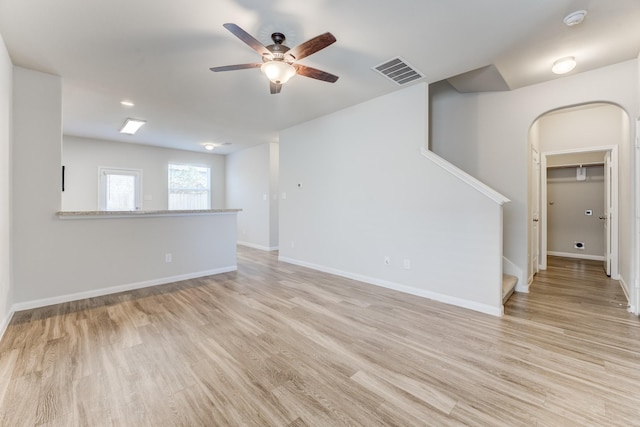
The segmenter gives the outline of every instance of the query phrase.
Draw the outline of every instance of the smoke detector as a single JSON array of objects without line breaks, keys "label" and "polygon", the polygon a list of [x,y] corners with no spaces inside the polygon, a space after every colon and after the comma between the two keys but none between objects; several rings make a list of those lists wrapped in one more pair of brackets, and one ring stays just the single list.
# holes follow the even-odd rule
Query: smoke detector
[{"label": "smoke detector", "polygon": [[583,21],[587,14],[587,10],[578,10],[567,15],[563,20],[564,24],[570,27],[575,26],[583,22]]}]

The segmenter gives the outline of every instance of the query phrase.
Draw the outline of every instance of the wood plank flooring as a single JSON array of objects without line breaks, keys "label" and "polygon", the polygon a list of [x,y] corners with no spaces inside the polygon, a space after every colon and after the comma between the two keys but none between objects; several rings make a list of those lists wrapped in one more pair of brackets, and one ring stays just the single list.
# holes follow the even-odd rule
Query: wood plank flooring
[{"label": "wood plank flooring", "polygon": [[239,270],[235,272],[16,313],[0,344],[0,426],[326,426],[341,425],[374,426],[640,426],[640,320],[626,311],[626,301],[618,283],[603,275],[599,263],[550,257],[549,270],[538,274],[530,294],[513,294],[506,306],[506,316],[498,318],[278,262],[276,254],[239,248]]}]

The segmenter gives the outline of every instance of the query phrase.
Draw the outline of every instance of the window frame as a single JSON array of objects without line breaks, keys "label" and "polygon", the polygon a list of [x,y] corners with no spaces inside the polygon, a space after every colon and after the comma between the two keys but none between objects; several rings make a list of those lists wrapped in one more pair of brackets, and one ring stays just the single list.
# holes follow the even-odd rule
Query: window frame
[{"label": "window frame", "polygon": [[167,210],[193,210],[182,207],[171,207],[171,200],[172,189],[171,182],[171,166],[177,166],[207,169],[208,173],[207,188],[207,203],[206,207],[200,209],[209,210],[213,206],[212,175],[212,167],[208,164],[184,162],[168,162],[167,165]]},{"label": "window frame", "polygon": [[108,167],[100,166],[98,169],[98,209],[101,211],[118,211],[111,209],[107,209],[107,180],[104,178],[108,175],[116,175],[133,176],[135,180],[134,191],[134,196],[135,208],[130,211],[141,210],[142,208],[142,187],[143,171],[140,169],[125,168],[117,167]]}]

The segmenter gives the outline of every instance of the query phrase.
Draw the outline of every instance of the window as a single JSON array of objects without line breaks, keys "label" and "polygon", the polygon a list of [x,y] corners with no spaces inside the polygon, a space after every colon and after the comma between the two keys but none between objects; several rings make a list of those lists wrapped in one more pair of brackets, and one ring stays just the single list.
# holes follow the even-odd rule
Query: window
[{"label": "window", "polygon": [[210,187],[211,189],[210,168],[205,166],[200,166],[180,164],[169,164],[168,171],[168,187],[169,191],[168,206],[169,210],[194,210],[209,209],[211,204]]},{"label": "window", "polygon": [[107,211],[131,211],[141,208],[141,182],[142,170],[103,168],[99,168],[99,209]]}]

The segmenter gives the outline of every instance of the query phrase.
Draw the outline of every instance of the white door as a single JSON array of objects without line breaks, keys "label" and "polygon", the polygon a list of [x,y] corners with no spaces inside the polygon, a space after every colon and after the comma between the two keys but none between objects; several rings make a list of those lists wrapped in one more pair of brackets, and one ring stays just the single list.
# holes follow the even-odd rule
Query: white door
[{"label": "white door", "polygon": [[612,249],[613,247],[612,242],[611,221],[612,223],[614,209],[613,202],[613,181],[612,177],[613,167],[611,159],[611,151],[607,151],[605,155],[604,164],[604,185],[605,189],[604,200],[604,215],[599,219],[603,219],[604,225],[605,241],[604,268],[607,276],[611,276]]},{"label": "white door", "polygon": [[142,181],[142,171],[133,169],[120,169],[99,167],[98,174],[99,172],[98,206],[101,211],[131,211],[141,209],[142,205],[141,189]]},{"label": "white door", "polygon": [[540,215],[540,182],[541,170],[539,153],[532,147],[531,156],[532,179],[531,186],[532,193],[531,208],[531,224],[530,269],[530,275],[533,276],[539,271],[540,239],[540,229],[539,225]]}]

